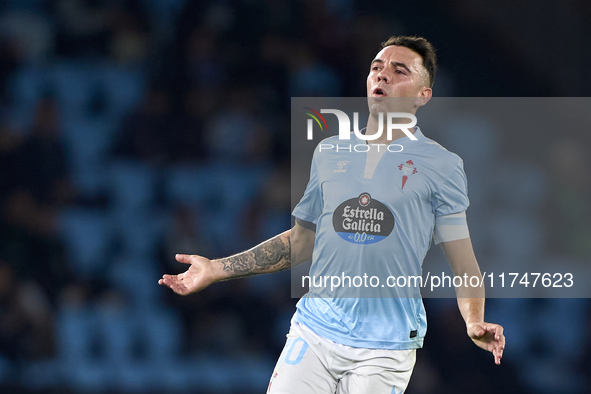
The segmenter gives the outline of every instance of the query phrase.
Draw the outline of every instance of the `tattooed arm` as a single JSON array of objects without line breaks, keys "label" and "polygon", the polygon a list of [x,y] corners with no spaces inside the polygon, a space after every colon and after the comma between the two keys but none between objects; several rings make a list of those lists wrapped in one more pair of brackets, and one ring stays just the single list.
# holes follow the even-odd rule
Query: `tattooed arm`
[{"label": "tattooed arm", "polygon": [[159,284],[169,287],[178,294],[185,295],[199,291],[213,283],[237,278],[281,271],[311,259],[315,234],[313,230],[303,227],[297,223],[294,228],[276,236],[244,252],[225,258],[212,260],[196,255],[176,255],[177,261],[190,265],[186,272],[176,275],[170,275],[166,274],[159,280]]},{"label": "tattooed arm", "polygon": [[250,276],[280,271],[291,268],[291,229],[262,243],[247,251],[228,257],[211,261],[212,264],[223,270],[220,280],[227,280],[241,277]]}]

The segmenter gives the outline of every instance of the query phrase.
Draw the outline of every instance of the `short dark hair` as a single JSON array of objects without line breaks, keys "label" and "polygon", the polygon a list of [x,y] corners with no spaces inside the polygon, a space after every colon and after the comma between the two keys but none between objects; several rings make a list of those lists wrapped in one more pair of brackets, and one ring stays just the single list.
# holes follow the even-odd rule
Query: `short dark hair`
[{"label": "short dark hair", "polygon": [[413,36],[392,36],[381,44],[382,48],[393,45],[405,47],[415,52],[421,56],[423,64],[428,73],[429,79],[429,87],[433,87],[437,66],[437,61],[435,49],[431,43],[423,37]]}]

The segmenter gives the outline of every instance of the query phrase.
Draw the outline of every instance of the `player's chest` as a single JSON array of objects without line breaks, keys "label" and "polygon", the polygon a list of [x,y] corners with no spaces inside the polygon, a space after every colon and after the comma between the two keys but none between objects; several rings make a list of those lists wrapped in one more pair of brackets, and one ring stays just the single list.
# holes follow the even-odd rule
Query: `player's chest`
[{"label": "player's chest", "polygon": [[434,192],[435,184],[433,178],[436,173],[435,168],[425,159],[414,155],[386,153],[377,163],[371,163],[365,155],[353,155],[328,158],[321,165],[318,172],[319,180],[324,199],[328,202],[337,202],[344,199],[356,197],[363,193],[368,193],[382,200],[385,204],[397,206],[408,201],[415,203],[419,201],[430,202]]}]

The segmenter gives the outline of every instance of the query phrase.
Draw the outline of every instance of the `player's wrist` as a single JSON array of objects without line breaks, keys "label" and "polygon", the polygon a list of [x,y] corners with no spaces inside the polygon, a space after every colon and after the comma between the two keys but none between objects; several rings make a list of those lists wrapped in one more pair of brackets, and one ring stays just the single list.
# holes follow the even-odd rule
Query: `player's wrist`
[{"label": "player's wrist", "polygon": [[466,323],[466,332],[468,336],[474,340],[475,339],[480,337],[486,333],[486,329],[483,321],[471,321],[470,323]]},{"label": "player's wrist", "polygon": [[231,277],[231,272],[224,269],[225,266],[222,259],[216,259],[214,260],[210,260],[211,276],[211,282],[214,283],[230,279]]},{"label": "player's wrist", "polygon": [[479,327],[480,326],[484,323],[484,319],[479,317],[480,316],[475,316],[473,317],[467,317],[465,320],[466,327],[469,332],[471,328]]},{"label": "player's wrist", "polygon": [[467,329],[469,333],[471,329],[474,329],[480,327],[484,322],[481,320],[473,320],[475,321],[470,321],[466,322],[466,329]]},{"label": "player's wrist", "polygon": [[468,326],[476,324],[484,323],[484,320],[479,318],[476,318],[472,319],[466,319],[465,324],[466,322],[466,326]]}]

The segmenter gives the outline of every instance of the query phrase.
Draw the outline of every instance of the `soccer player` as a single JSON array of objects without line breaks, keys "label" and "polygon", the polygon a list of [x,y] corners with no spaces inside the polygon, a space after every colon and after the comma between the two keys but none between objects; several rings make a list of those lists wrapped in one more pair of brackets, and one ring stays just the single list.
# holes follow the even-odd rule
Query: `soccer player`
[{"label": "soccer player", "polygon": [[[293,228],[249,250],[226,258],[211,260],[200,256],[176,255],[177,261],[190,265],[186,272],[178,275],[164,275],[159,283],[182,295],[200,291],[214,282],[280,271],[311,259],[310,278],[345,273],[349,276],[368,274],[384,278],[390,275],[421,275],[422,261],[433,240],[441,246],[454,274],[481,277],[468,232],[465,211],[469,204],[462,160],[422,134],[418,126],[409,130],[417,140],[413,140],[402,130],[393,130],[390,141],[385,131],[372,142],[367,154],[345,150],[324,152],[315,149],[309,182],[303,197],[293,211],[296,223]],[[309,293],[298,302],[285,347],[272,374],[268,394],[396,394],[405,392],[415,363],[417,348],[421,348],[426,331],[426,317],[421,297],[394,296],[390,297],[351,297],[352,293],[340,292],[341,296],[327,295],[326,288],[311,286]],[[385,129],[378,112],[392,109],[413,114],[431,98],[436,66],[436,57],[432,45],[424,38],[399,36],[388,39],[371,64],[367,82],[367,93],[370,110],[365,136],[370,137]],[[469,336],[476,345],[492,353],[496,364],[500,363],[505,345],[502,326],[484,321],[484,292],[459,288],[457,302]],[[383,148],[394,142],[404,148],[395,153]],[[335,145],[340,142],[337,135],[322,142]],[[351,143],[366,144],[365,140],[352,136]],[[364,237],[352,236],[363,228]]]}]

